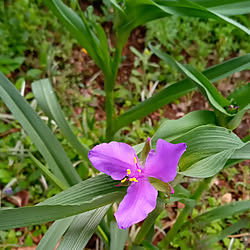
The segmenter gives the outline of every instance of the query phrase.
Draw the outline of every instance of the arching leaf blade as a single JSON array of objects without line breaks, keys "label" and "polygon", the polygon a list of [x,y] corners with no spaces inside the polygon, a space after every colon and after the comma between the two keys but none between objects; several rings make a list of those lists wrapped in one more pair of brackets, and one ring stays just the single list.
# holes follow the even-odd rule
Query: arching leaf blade
[{"label": "arching leaf blade", "polygon": [[66,185],[73,185],[79,182],[80,178],[66,154],[64,150],[61,145],[51,131],[39,117],[36,113],[30,106],[27,102],[20,94],[10,81],[0,72],[0,96],[3,101],[7,106],[14,116],[20,123],[33,142],[36,146],[47,162],[50,168],[57,178],[61,181]]},{"label": "arching leaf blade", "polygon": [[77,250],[78,249],[80,250],[84,248],[95,231],[100,222],[110,207],[110,205],[106,205],[108,206],[103,207],[80,214],[76,216],[75,217],[59,245],[57,249],[59,250],[68,249],[73,249]]},{"label": "arching leaf blade", "polygon": [[55,121],[67,139],[76,151],[86,160],[88,160],[88,151],[89,151],[88,147],[81,143],[78,140],[67,122],[55,95],[49,79],[43,79],[32,83],[32,90],[36,99],[37,100],[39,105],[48,116]]},{"label": "arching leaf blade", "polygon": [[59,241],[70,225],[74,219],[75,217],[73,216],[71,217],[69,217],[55,221],[50,227],[39,243],[36,249],[39,250],[50,249],[54,249]]},{"label": "arching leaf blade", "polygon": [[[171,85],[165,88],[150,98],[138,104],[127,111],[118,117],[115,121],[115,125],[114,132],[129,124],[133,121],[142,118],[158,109],[171,102],[176,100],[182,96],[192,91],[197,90],[197,88],[193,82],[189,79],[186,79]],[[245,55],[231,59],[218,65],[213,66],[202,72],[211,82],[217,81],[235,73],[246,69],[250,67],[250,54]]]},{"label": "arching leaf blade", "polygon": [[109,176],[103,174],[81,182],[54,196],[32,207],[24,207],[12,209],[4,209],[0,210],[0,230],[5,230],[7,229],[39,224],[56,220],[75,215],[105,206],[119,200],[124,196],[127,187],[117,186],[116,185],[121,182],[112,180]]}]

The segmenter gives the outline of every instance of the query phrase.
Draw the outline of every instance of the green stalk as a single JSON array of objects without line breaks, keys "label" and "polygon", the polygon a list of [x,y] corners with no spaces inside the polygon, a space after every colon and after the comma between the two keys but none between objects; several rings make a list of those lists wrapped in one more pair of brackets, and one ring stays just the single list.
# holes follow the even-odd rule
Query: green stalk
[{"label": "green stalk", "polygon": [[[191,213],[196,202],[193,204],[187,204],[183,210],[182,210],[177,219],[174,225],[170,230],[159,244],[159,248],[163,249],[167,249],[169,245],[172,240],[176,235],[186,220],[189,214]],[[206,190],[212,179],[213,178],[208,178],[203,180],[195,192],[190,198],[196,201],[198,200],[204,191],[205,190]]]},{"label": "green stalk", "polygon": [[[113,128],[114,112],[114,96],[113,89],[109,90],[110,89],[106,89],[105,92],[105,103],[106,121],[106,139],[107,141],[111,141],[113,136]],[[105,85],[107,85],[107,82],[105,82]]]},{"label": "green stalk", "polygon": [[99,234],[100,238],[102,238],[106,245],[109,245],[109,241],[108,237],[100,225],[98,225],[97,228],[97,233]]},{"label": "green stalk", "polygon": [[105,101],[106,121],[106,139],[107,141],[111,141],[113,137],[114,133],[114,127],[115,115],[116,115],[114,111],[115,110],[114,103],[114,87],[119,67],[122,50],[124,44],[118,41],[117,44],[115,54],[113,59],[111,68],[110,75],[105,74],[105,83],[104,81],[105,89]]}]

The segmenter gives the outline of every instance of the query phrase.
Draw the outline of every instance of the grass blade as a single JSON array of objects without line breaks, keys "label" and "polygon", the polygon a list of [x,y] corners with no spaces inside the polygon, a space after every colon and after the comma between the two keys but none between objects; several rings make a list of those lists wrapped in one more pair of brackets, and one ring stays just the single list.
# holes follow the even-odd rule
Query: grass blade
[{"label": "grass blade", "polygon": [[[116,30],[118,34],[118,40],[124,40],[124,34],[128,34],[136,27],[144,24],[149,21],[171,15],[184,16],[191,16],[205,18],[210,18],[218,20],[224,22],[229,23],[239,29],[249,34],[250,34],[249,29],[237,22],[223,15],[221,6],[218,8],[218,3],[212,2],[207,9],[202,1],[196,2],[187,0],[183,1],[163,0],[136,0],[138,1],[129,0],[125,1],[123,7],[117,6],[117,1],[112,0],[113,5],[117,13],[115,24]],[[228,4],[223,1],[224,5],[223,7],[227,8],[231,15],[237,15],[243,11],[241,10],[245,7],[245,12],[248,13],[250,12],[249,5],[249,1],[241,1],[240,10],[234,8],[231,0]]]}]

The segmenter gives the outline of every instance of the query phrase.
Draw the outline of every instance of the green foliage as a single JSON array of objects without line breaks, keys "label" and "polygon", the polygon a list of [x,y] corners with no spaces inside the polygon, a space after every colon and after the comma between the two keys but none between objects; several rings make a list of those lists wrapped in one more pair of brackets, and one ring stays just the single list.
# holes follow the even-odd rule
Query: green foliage
[{"label": "green foliage", "polygon": [[[27,70],[25,77],[30,80],[39,79],[44,73],[52,74],[56,73],[53,66],[55,58],[62,60],[64,60],[68,57],[73,44],[73,41],[69,39],[69,34],[61,24],[59,24],[55,16],[45,10],[42,1],[11,0],[10,0],[0,2],[0,32],[2,40],[0,47],[0,70],[7,75],[11,75],[15,70],[22,76],[24,76],[23,72]],[[60,46],[58,46],[59,40],[60,42]]]},{"label": "green foliage", "polygon": [[[161,19],[152,21],[146,25],[147,29],[146,38],[147,43],[149,42],[156,41],[164,46],[166,52],[170,54],[179,61],[190,64],[195,67],[200,71],[206,68],[208,63],[218,63],[224,61],[233,54],[236,53],[244,54],[250,50],[247,34],[235,30],[233,26],[215,21],[217,20],[186,17],[171,16]],[[250,16],[246,16],[247,21]]]},{"label": "green foliage", "polygon": [[[236,89],[226,100],[212,83],[232,74],[249,68],[249,54],[223,61],[235,53],[242,54],[249,50],[246,34],[250,33],[247,15],[237,17],[240,23],[226,16],[249,14],[248,0],[232,1],[206,1],[202,0],[186,1],[127,0],[122,4],[118,1],[103,1],[106,8],[102,8],[106,18],[94,15],[94,8],[90,5],[83,14],[77,1],[46,0],[42,1],[9,1],[0,4],[0,33],[4,38],[0,48],[0,69],[7,75],[19,69],[13,77],[19,79],[16,84],[17,88],[0,72],[0,96],[15,118],[6,114],[1,116],[4,122],[0,126],[0,133],[4,139],[0,141],[2,162],[0,166],[1,196],[5,208],[15,207],[8,200],[13,194],[7,194],[8,187],[14,193],[24,189],[29,189],[31,200],[36,201],[50,197],[35,206],[0,210],[0,229],[28,226],[23,233],[11,230],[7,233],[0,231],[0,239],[6,249],[18,243],[18,237],[23,236],[27,246],[34,245],[33,236],[45,233],[47,226],[42,228],[29,226],[36,224],[58,220],[50,227],[37,249],[53,248],[64,234],[59,248],[83,248],[96,230],[107,246],[113,249],[123,249],[127,238],[132,249],[157,249],[151,243],[154,232],[154,224],[161,227],[161,220],[167,216],[166,211],[162,212],[166,201],[159,199],[157,207],[145,221],[136,236],[133,228],[128,236],[128,231],[120,231],[113,220],[113,210],[111,204],[122,199],[127,188],[119,185],[119,181],[115,181],[104,175],[95,176],[95,171],[89,168],[87,159],[88,147],[98,143],[112,140],[112,138],[133,144],[143,142],[147,136],[153,137],[152,144],[154,149],[158,137],[175,143],[186,142],[187,148],[179,163],[179,174],[172,184],[177,192],[168,201],[177,201],[185,204],[175,223],[160,243],[158,247],[165,249],[169,244],[176,248],[184,248],[194,246],[219,248],[230,245],[226,236],[249,226],[247,220],[238,216],[249,208],[249,201],[240,201],[222,206],[215,198],[208,197],[207,202],[208,206],[200,205],[199,200],[204,190],[208,189],[212,177],[235,161],[239,162],[249,158],[250,142],[243,142],[230,129],[236,128],[240,123],[244,114],[249,108],[249,85]],[[70,106],[66,106],[64,99],[60,100],[64,107],[60,107],[55,94],[57,90],[64,91],[68,88],[90,90],[93,84],[82,83],[75,88],[70,85],[82,82],[80,72],[71,74],[71,65],[64,66],[65,57],[74,42],[67,39],[68,33],[61,35],[64,31],[57,22],[56,16],[68,31],[101,69],[104,77],[104,89],[92,90],[90,97],[82,97],[80,92],[69,98]],[[131,76],[127,85],[131,83],[135,86],[134,94],[124,86],[114,86],[122,56],[122,50],[131,31],[137,26],[162,17],[168,17],[160,22],[155,21],[148,25],[149,29],[147,39],[155,39],[163,43],[176,60],[151,46],[141,53],[131,46],[131,50],[136,56]],[[158,123],[149,119],[146,124],[139,120],[156,110],[186,94],[197,89],[206,97],[214,110],[193,112],[176,121],[164,121],[158,131]],[[100,23],[105,20],[113,19],[116,36],[116,47],[110,46],[108,37]],[[105,108],[106,122],[95,120],[96,106],[92,106],[100,96],[105,98]],[[43,122],[34,110],[35,102],[28,103],[34,96],[47,118],[47,125]],[[190,179],[189,191],[180,185],[184,175],[203,179],[200,184]],[[25,88],[32,80],[48,77],[52,79],[38,80],[32,86],[33,93],[25,94]],[[169,192],[170,185],[152,180],[160,191]],[[71,116],[72,112],[79,104],[81,111],[72,118],[66,119],[62,111]],[[153,52],[168,64],[151,62],[151,57]],[[183,72],[188,78],[181,81],[181,77],[169,65]],[[54,92],[51,82],[64,82]],[[60,54],[58,67],[52,61]],[[135,145],[137,153],[141,151],[143,144]],[[236,240],[235,247],[242,248],[242,243]],[[182,65],[179,61],[193,65],[195,68]],[[163,86],[164,81],[175,83],[169,86]],[[203,70],[207,65],[224,62]],[[37,180],[41,177],[44,188],[45,192]],[[109,13],[112,2],[115,15]],[[43,1],[54,14],[43,7]],[[65,45],[54,48],[58,41]],[[1,104],[0,110],[5,112],[5,106]],[[49,189],[47,186],[44,176],[49,180]],[[169,79],[164,74],[173,74]],[[11,128],[18,132],[12,135]],[[60,73],[61,78],[53,78]],[[159,89],[154,92],[160,81]],[[13,120],[17,119],[22,127]],[[64,190],[58,194],[58,188]],[[190,19],[183,16],[197,17]],[[60,130],[60,134],[57,130],[56,123]],[[215,19],[207,22],[207,18]],[[143,152],[142,160],[146,160]],[[74,102],[74,97],[80,99]],[[87,180],[81,182],[81,177]],[[108,210],[108,215],[103,218]]]}]

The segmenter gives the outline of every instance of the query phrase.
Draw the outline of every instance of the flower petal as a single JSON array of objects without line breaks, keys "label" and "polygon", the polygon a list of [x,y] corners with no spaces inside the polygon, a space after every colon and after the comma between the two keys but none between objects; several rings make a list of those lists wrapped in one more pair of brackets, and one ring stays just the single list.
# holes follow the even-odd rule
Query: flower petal
[{"label": "flower petal", "polygon": [[150,151],[147,158],[145,166],[145,175],[152,177],[158,178],[164,182],[169,182],[173,180],[176,176],[177,174],[177,165],[181,156],[184,152],[186,149],[186,143],[172,144],[164,140],[160,139],[157,142],[156,150],[156,154],[154,151]]},{"label": "flower petal", "polygon": [[89,159],[95,168],[104,173],[111,176],[113,179],[118,180],[123,179],[127,174],[127,169],[131,169],[132,172],[136,168],[135,163],[134,157],[136,157],[135,150],[130,146],[128,144],[116,142],[111,142],[109,143],[103,143],[94,147],[92,150],[90,150],[88,155]]},{"label": "flower petal", "polygon": [[145,219],[150,212],[153,211],[156,206],[156,203],[158,192],[150,183],[147,178],[143,178],[137,183],[133,183],[128,187],[127,194],[121,202],[117,211],[114,215],[115,215],[119,228],[125,229],[136,223],[141,221]]}]

